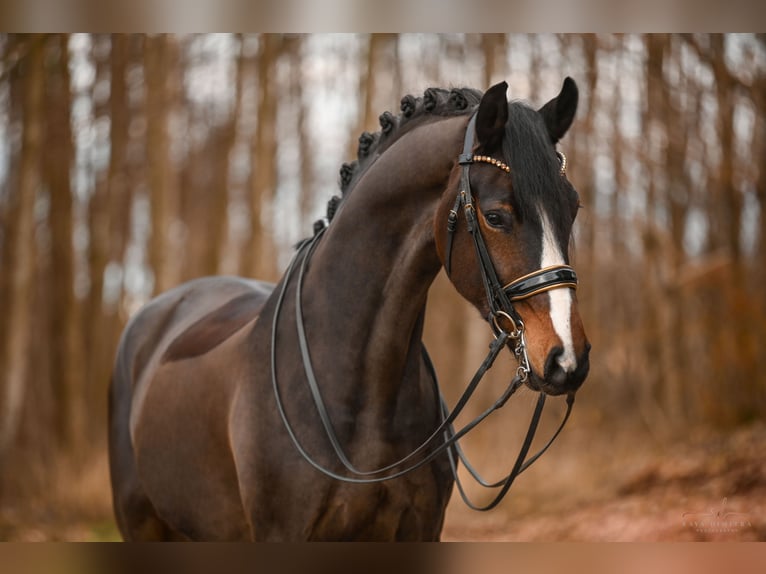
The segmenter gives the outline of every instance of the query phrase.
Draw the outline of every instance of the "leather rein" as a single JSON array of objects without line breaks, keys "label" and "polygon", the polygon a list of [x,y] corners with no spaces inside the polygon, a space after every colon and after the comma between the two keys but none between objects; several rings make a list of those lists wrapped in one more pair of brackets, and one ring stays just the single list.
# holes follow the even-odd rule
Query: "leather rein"
[{"label": "leather rein", "polygon": [[[567,395],[567,410],[561,423],[549,441],[532,458],[527,456],[538,427],[546,398],[545,392],[540,392],[524,441],[512,468],[507,476],[495,482],[485,481],[466,458],[458,441],[495,411],[501,408],[527,379],[530,369],[527,355],[523,322],[512,303],[555,288],[576,288],[578,278],[571,266],[561,265],[538,270],[503,286],[500,282],[480,230],[470,186],[469,169],[473,162],[490,163],[508,172],[509,168],[503,163],[490,157],[473,155],[476,114],[474,113],[467,126],[463,152],[457,161],[462,168],[460,190],[449,216],[445,269],[450,275],[452,245],[461,209],[465,216],[468,230],[473,240],[490,311],[488,319],[495,337],[486,356],[452,410],[448,408],[439,388],[435,370],[426,349],[422,348],[423,358],[434,383],[442,415],[442,422],[421,444],[406,456],[388,465],[372,470],[359,470],[352,464],[339,441],[321,394],[310,356],[302,309],[302,287],[308,264],[327,227],[322,226],[313,237],[302,242],[288,267],[280,288],[272,321],[271,340],[271,379],[278,412],[291,440],[303,459],[320,473],[339,481],[361,484],[378,483],[400,477],[425,465],[446,452],[459,493],[467,505],[474,510],[489,510],[498,505],[512,485],[516,477],[528,468],[548,449],[560,433],[570,416],[574,400],[573,392]],[[302,446],[286,414],[278,383],[276,363],[277,327],[290,279],[297,273],[295,294],[295,322],[303,366],[309,389],[326,435],[338,459],[348,474],[340,474],[318,463]],[[490,369],[499,353],[507,346],[511,346],[519,365],[515,375],[502,395],[488,408],[456,432],[453,424],[468,402],[486,372]],[[492,501],[482,506],[471,503],[457,474],[457,457],[461,460],[474,479],[485,488],[501,488]],[[514,326],[510,331],[503,328],[505,321]],[[562,172],[566,161],[562,154]]]}]

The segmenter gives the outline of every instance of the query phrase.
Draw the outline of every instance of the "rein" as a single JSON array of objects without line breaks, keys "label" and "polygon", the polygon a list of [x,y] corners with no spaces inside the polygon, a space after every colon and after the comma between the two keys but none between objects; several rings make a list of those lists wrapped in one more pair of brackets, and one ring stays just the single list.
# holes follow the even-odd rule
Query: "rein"
[{"label": "rein", "polygon": [[[451,270],[451,252],[461,207],[474,245],[487,300],[490,309],[488,320],[496,338],[504,337],[514,342],[513,351],[519,366],[510,387],[525,382],[530,371],[525,338],[525,325],[512,303],[557,288],[576,288],[578,280],[574,269],[567,265],[557,265],[538,270],[523,276],[503,286],[500,281],[480,229],[470,183],[470,165],[476,162],[491,164],[510,174],[510,167],[503,162],[494,158],[473,154],[476,116],[474,112],[467,126],[463,150],[458,159],[461,169],[460,188],[453,207],[448,216],[447,228],[448,234],[445,257],[445,269],[449,277]],[[569,418],[574,401],[574,393],[567,394],[567,408],[565,416],[553,436],[539,452],[525,462],[525,458],[534,437],[546,399],[545,393],[541,391],[524,441],[513,467],[506,477],[494,483],[488,483],[475,470],[457,443],[455,449],[458,457],[475,480],[482,486],[488,488],[502,487],[494,499],[486,506],[477,506],[469,500],[458,476],[455,458],[452,451],[449,452],[450,463],[457,487],[464,502],[473,510],[491,510],[502,500],[517,476],[532,464],[548,449],[558,436]],[[513,330],[509,333],[502,328],[500,319],[505,319],[513,325]],[[566,158],[563,153],[557,152],[561,163],[561,175],[566,171]],[[442,412],[446,414],[446,406],[442,398]],[[451,426],[444,439],[450,439]],[[430,368],[435,378],[435,373],[429,359]]]},{"label": "rein", "polygon": [[[462,168],[461,187],[448,220],[448,238],[445,267],[449,276],[453,236],[457,227],[458,211],[462,208],[475,248],[490,310],[489,321],[495,337],[486,356],[453,409],[449,411],[439,388],[434,366],[423,346],[423,358],[439,397],[442,422],[421,444],[406,456],[388,465],[372,470],[359,470],[351,463],[340,443],[323,400],[311,361],[302,310],[302,283],[310,260],[327,227],[319,227],[314,236],[300,244],[285,274],[276,303],[271,330],[271,380],[279,415],[291,440],[303,459],[314,468],[326,476],[344,482],[360,484],[378,483],[400,477],[425,465],[446,452],[455,481],[461,496],[468,506],[475,510],[491,510],[502,500],[517,476],[527,469],[550,447],[568,421],[574,401],[574,394],[568,394],[566,414],[552,437],[539,452],[527,459],[544,407],[546,395],[540,392],[524,441],[512,469],[506,477],[494,483],[486,482],[468,461],[459,445],[458,441],[495,411],[501,408],[527,379],[530,371],[523,322],[511,303],[560,287],[576,288],[577,276],[571,267],[564,265],[538,270],[503,286],[500,282],[479,228],[469,181],[469,166],[475,162],[490,163],[509,173],[510,168],[499,160],[472,154],[476,113],[468,123],[463,151],[458,160]],[[326,435],[338,459],[351,476],[340,474],[323,466],[308,454],[299,441],[286,413],[279,388],[276,363],[277,327],[288,285],[296,270],[298,274],[295,297],[295,322],[303,366],[310,392]],[[484,375],[492,366],[499,353],[510,343],[519,365],[515,375],[502,395],[488,408],[459,430],[455,430],[453,424],[473,394]],[[477,482],[487,488],[502,488],[488,505],[478,506],[469,501],[458,475],[456,457],[460,459]],[[502,327],[501,318],[510,322],[514,328],[509,332]],[[436,439],[441,437],[443,442],[429,448]]]}]

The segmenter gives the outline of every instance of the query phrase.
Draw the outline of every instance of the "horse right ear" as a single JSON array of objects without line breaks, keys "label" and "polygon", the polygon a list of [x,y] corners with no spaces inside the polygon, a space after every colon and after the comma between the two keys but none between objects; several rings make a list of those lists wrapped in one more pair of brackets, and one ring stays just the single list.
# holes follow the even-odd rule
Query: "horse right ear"
[{"label": "horse right ear", "polygon": [[481,150],[485,153],[490,153],[500,146],[508,119],[508,104],[506,96],[508,84],[504,81],[489,88],[480,101],[476,121],[476,136]]},{"label": "horse right ear", "polygon": [[569,77],[565,77],[561,91],[557,97],[551,100],[539,110],[545,122],[551,141],[554,145],[565,135],[572,123],[577,109],[579,92],[575,81]]}]

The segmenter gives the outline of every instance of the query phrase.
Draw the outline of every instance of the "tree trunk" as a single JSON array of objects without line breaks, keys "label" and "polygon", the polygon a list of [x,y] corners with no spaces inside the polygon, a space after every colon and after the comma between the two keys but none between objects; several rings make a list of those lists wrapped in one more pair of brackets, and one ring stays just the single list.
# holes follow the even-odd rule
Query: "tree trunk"
[{"label": "tree trunk", "polygon": [[5,348],[6,368],[0,424],[0,468],[4,467],[4,462],[17,435],[28,372],[31,337],[30,329],[35,254],[34,229],[34,210],[37,191],[40,181],[40,158],[42,150],[44,69],[43,44],[38,36],[31,36],[25,40],[30,43],[29,50],[20,65],[23,85],[23,130],[17,198],[18,205],[15,235],[8,239],[11,243],[11,271],[10,300],[7,327],[8,335]]},{"label": "tree trunk", "polygon": [[[661,407],[663,382],[662,308],[662,239],[655,220],[657,205],[661,202],[660,191],[656,174],[657,170],[654,166],[656,151],[650,147],[645,158],[647,174],[646,209],[646,219],[643,223],[642,242],[643,265],[644,269],[642,285],[643,298],[642,329],[644,362],[646,373],[644,382],[641,388],[639,406],[649,426],[666,426],[667,418]],[[645,38],[646,62],[646,101],[642,121],[642,132],[650,136],[656,130],[663,129],[663,90],[664,80],[663,65],[665,54],[665,38],[660,35],[650,35]]]},{"label": "tree trunk", "polygon": [[309,126],[309,105],[305,99],[304,81],[302,64],[303,36],[297,35],[290,37],[285,47],[291,61],[290,88],[291,98],[297,111],[298,119],[297,125],[300,157],[298,169],[300,169],[300,229],[310,229],[310,220],[314,199],[314,168],[311,137]]},{"label": "tree trunk", "polygon": [[481,34],[481,48],[483,53],[484,67],[484,76],[482,89],[486,89],[490,87],[493,82],[502,80],[507,70],[507,59],[506,54],[507,42],[507,38],[505,34],[491,33],[491,34]]},{"label": "tree trunk", "polygon": [[171,110],[175,60],[173,40],[167,35],[146,37],[144,46],[147,119],[147,158],[149,169],[150,201],[151,205],[151,234],[149,250],[149,259],[154,275],[154,294],[163,292],[176,284],[180,275],[179,264],[182,258],[178,248],[176,220],[179,208],[178,196],[175,184],[175,170],[170,155],[170,137],[168,129],[168,117]]},{"label": "tree trunk", "polygon": [[363,64],[359,77],[359,111],[356,124],[356,128],[352,128],[352,133],[349,142],[348,157],[356,157],[358,149],[358,138],[364,131],[375,132],[380,129],[378,119],[386,107],[396,104],[402,96],[401,89],[401,69],[398,56],[398,34],[377,34],[369,34],[364,55]]},{"label": "tree trunk", "polygon": [[268,210],[273,202],[277,180],[276,152],[277,148],[276,131],[276,119],[278,91],[279,85],[276,76],[276,64],[282,50],[282,36],[274,34],[266,34],[261,37],[261,44],[257,60],[258,101],[257,112],[257,126],[254,133],[251,148],[250,207],[251,231],[250,251],[245,256],[242,269],[244,275],[261,279],[275,279],[276,271],[272,230],[263,225],[262,214],[264,209]]},{"label": "tree trunk", "polygon": [[227,229],[227,211],[229,203],[229,194],[230,180],[229,175],[231,155],[237,141],[238,128],[242,107],[242,103],[245,55],[242,36],[238,35],[239,52],[236,57],[235,86],[234,103],[231,114],[221,129],[221,141],[220,150],[216,155],[216,160],[214,168],[214,185],[210,192],[212,196],[211,211],[207,220],[208,236],[204,273],[209,275],[220,272],[220,262],[222,261]]},{"label": "tree trunk", "polygon": [[721,156],[718,180],[719,188],[718,217],[722,219],[725,250],[731,261],[731,274],[729,284],[723,286],[726,320],[722,320],[718,325],[725,325],[723,335],[727,338],[720,343],[729,347],[725,363],[726,380],[720,380],[721,392],[729,392],[728,386],[734,383],[738,391],[731,398],[729,412],[721,412],[724,424],[735,424],[754,417],[753,398],[759,391],[755,372],[759,342],[751,339],[753,319],[749,309],[746,275],[740,240],[744,196],[737,187],[737,175],[734,121],[736,80],[727,67],[723,35],[713,33],[710,37],[712,64],[715,80],[718,111],[718,126]]},{"label": "tree trunk", "polygon": [[[9,317],[12,286],[13,242],[12,238],[16,236],[19,204],[12,191],[18,188],[19,172],[19,161],[9,161],[4,187],[7,191],[0,203],[0,221],[2,232],[0,239],[0,317]],[[5,71],[8,86],[7,129],[20,132],[23,125],[23,101],[24,91],[19,71],[20,65]],[[27,42],[22,35],[8,35],[3,45],[3,61],[9,61],[22,47]],[[6,373],[5,353],[6,345],[9,334],[7,328],[0,328],[0,373]],[[18,158],[20,144],[8,147],[11,158]]]},{"label": "tree trunk", "polygon": [[[578,187],[582,202],[591,215],[591,225],[584,226],[578,246],[584,253],[585,260],[591,264],[595,265],[595,241],[594,226],[598,223],[596,217],[595,177],[591,166],[594,158],[589,150],[581,160],[588,163],[588,168],[583,174],[585,179],[580,181]],[[599,45],[597,36],[588,34],[583,37],[583,49],[586,65],[586,80],[588,99],[588,104],[582,126],[582,135],[589,139],[594,132],[595,109],[598,104],[597,94],[599,78],[598,61]]]},{"label": "tree trunk", "polygon": [[[90,405],[103,404],[110,374],[115,347],[114,332],[121,326],[119,314],[122,290],[120,286],[105,299],[104,278],[108,264],[116,265],[115,270],[123,271],[124,255],[128,240],[131,208],[131,195],[130,180],[126,164],[126,151],[128,139],[129,105],[127,99],[126,72],[129,40],[124,34],[113,34],[108,38],[110,49],[107,57],[97,63],[97,73],[102,77],[108,72],[110,88],[108,101],[102,113],[109,118],[109,161],[104,181],[98,181],[90,200],[88,217],[90,226],[89,259],[91,288],[87,303],[87,348],[89,352],[87,383],[87,396]],[[103,427],[105,416],[88,416],[89,431],[93,432]]]},{"label": "tree trunk", "polygon": [[64,34],[51,39],[48,54],[49,70],[46,87],[47,143],[44,149],[46,168],[44,172],[50,195],[51,269],[53,282],[50,288],[51,375],[54,398],[57,404],[57,434],[61,445],[70,452],[75,452],[83,439],[84,417],[83,391],[84,387],[84,365],[80,323],[80,308],[74,292],[75,266],[73,247],[73,214],[71,182],[71,168],[74,155],[70,116],[71,103],[68,46],[68,35]]},{"label": "tree trunk", "polygon": [[[663,201],[669,216],[671,247],[665,254],[672,279],[667,287],[666,296],[664,303],[666,324],[663,332],[667,342],[662,347],[664,394],[664,406],[675,424],[686,425],[688,414],[686,410],[684,397],[694,390],[687,386],[695,384],[687,380],[687,357],[685,329],[686,317],[685,300],[675,279],[684,263],[684,237],[689,204],[689,190],[685,171],[686,151],[688,135],[683,115],[672,95],[672,90],[685,91],[684,85],[669,86],[667,82],[662,82],[663,121],[667,138],[662,168],[667,179]],[[675,60],[680,68],[680,59],[675,51],[671,38],[667,38],[664,47],[667,57]]]}]

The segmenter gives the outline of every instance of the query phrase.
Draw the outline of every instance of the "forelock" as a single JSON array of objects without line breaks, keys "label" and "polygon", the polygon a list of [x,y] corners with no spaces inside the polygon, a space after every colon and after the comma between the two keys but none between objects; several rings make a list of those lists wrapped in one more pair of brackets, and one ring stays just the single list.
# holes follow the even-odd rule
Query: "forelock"
[{"label": "forelock", "polygon": [[522,219],[528,221],[538,221],[540,210],[544,211],[557,232],[566,228],[569,219],[567,202],[560,173],[558,160],[543,120],[538,112],[521,102],[512,102],[509,106],[509,117],[503,142],[503,154],[505,161],[511,168],[513,191],[512,203]]}]

